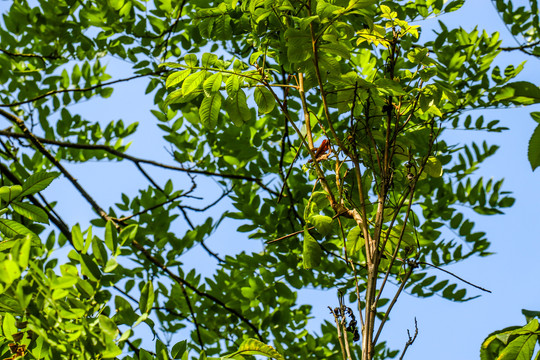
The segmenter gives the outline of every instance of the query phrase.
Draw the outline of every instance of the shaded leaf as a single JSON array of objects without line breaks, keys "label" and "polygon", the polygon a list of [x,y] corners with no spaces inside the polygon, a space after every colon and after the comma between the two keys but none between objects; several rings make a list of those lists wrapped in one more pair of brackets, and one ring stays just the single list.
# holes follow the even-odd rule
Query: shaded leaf
[{"label": "shaded leaf", "polygon": [[310,269],[316,267],[320,264],[321,260],[322,251],[317,241],[312,237],[306,227],[304,230],[303,255],[303,263],[305,269]]},{"label": "shaded leaf", "polygon": [[267,88],[263,87],[257,87],[254,92],[254,99],[258,107],[259,113],[265,114],[270,112],[274,109],[275,105],[275,101],[274,97],[271,92]]},{"label": "shaded leaf", "polygon": [[528,150],[528,159],[533,171],[540,165],[540,125],[538,125],[534,131],[529,141]]},{"label": "shaded leaf", "polygon": [[251,119],[251,112],[248,106],[246,96],[243,90],[239,89],[235,96],[229,96],[225,101],[225,108],[230,118],[236,126],[242,126]]}]

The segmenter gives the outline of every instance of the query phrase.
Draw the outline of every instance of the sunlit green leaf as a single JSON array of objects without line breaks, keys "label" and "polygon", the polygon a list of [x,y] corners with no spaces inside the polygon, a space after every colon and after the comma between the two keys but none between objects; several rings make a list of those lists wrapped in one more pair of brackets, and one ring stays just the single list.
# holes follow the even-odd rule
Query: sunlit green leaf
[{"label": "sunlit green leaf", "polygon": [[141,294],[139,302],[139,307],[142,313],[146,313],[150,312],[154,302],[154,297],[155,297],[153,285],[152,281],[150,281],[146,283],[141,291]]},{"label": "sunlit green leaf", "polygon": [[31,220],[39,222],[48,224],[49,222],[48,216],[46,212],[40,208],[36,206],[29,203],[17,202],[11,202],[11,206],[15,212]]},{"label": "sunlit green leaf", "polygon": [[247,339],[241,344],[237,352],[227,356],[226,358],[231,358],[238,355],[260,355],[268,358],[272,358],[280,360],[285,358],[280,354],[272,347],[263,343],[258,340],[254,339]]},{"label": "sunlit green leaf", "polygon": [[213,95],[204,98],[201,104],[199,111],[199,115],[202,123],[206,128],[210,129],[214,129],[217,125],[219,114],[221,107],[221,93],[214,93]]}]

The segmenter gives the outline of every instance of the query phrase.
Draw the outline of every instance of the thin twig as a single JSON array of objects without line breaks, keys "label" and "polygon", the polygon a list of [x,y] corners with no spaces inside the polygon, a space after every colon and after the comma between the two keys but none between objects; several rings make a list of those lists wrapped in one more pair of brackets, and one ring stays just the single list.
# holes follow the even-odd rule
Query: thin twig
[{"label": "thin twig", "polygon": [[411,346],[414,342],[417,337],[418,333],[417,320],[415,316],[414,320],[415,324],[415,332],[414,337],[411,337],[410,332],[411,331],[407,330],[408,337],[408,341],[406,343],[403,351],[399,359],[399,360],[403,360],[405,354],[409,346]]},{"label": "thin twig", "polygon": [[[183,172],[218,177],[232,179],[246,180],[254,182],[262,188],[276,195],[276,192],[268,188],[263,184],[261,179],[235,174],[224,174],[201,170],[185,168],[161,163],[151,160],[140,158],[126,154],[113,148],[112,146],[97,144],[82,144],[46,139],[41,137],[33,136],[43,144],[47,144],[52,145],[69,148],[92,150],[102,150],[121,158],[129,160],[136,164],[141,163],[147,164],[166,169]],[[4,130],[0,130],[0,135],[16,138],[25,138],[30,139],[28,135]],[[3,111],[1,114],[7,117]]]},{"label": "thin twig", "polygon": [[332,315],[333,315],[335,320],[338,338],[340,346],[343,359],[346,360],[346,355],[342,337],[341,332],[341,325],[338,318],[337,313],[336,315],[330,306],[328,306]]},{"label": "thin twig", "polygon": [[[140,243],[134,238],[131,245],[137,250],[143,254],[143,256],[158,268],[165,272],[168,276],[180,285],[184,285],[198,295],[208,299],[221,307],[238,318],[242,322],[252,329],[262,343],[266,341],[260,333],[258,328],[248,319],[238,311],[232,308],[216,297],[212,295],[200,290],[180,276],[175,274],[164,264],[154,256]],[[105,212],[97,203],[80,185],[76,180],[48,151],[28,129],[21,119],[0,109],[0,114],[16,124],[31,141],[34,146],[50,161],[59,169],[99,215],[103,219],[107,221],[111,221],[119,231],[120,226],[113,221],[114,219]]]},{"label": "thin twig", "polygon": [[56,55],[41,55],[26,53],[17,53],[13,52],[0,48],[0,52],[1,52],[13,57],[37,58],[45,62],[45,59],[50,60],[55,60],[60,59],[63,57]]},{"label": "thin twig", "polygon": [[452,276],[469,285],[480,290],[488,293],[492,293],[493,292],[489,290],[474,284],[468,281],[449,271],[435,265],[425,262],[421,261],[417,264],[427,265],[437,269],[446,273]]},{"label": "thin twig", "polygon": [[[148,180],[153,186],[168,198],[168,196],[165,192],[153,179],[142,167],[138,162],[136,165],[139,170]],[[178,204],[177,207],[181,212],[184,218],[192,230],[196,228],[195,227],[189,218],[185,210],[183,205]],[[215,258],[219,262],[224,262],[224,260],[220,258],[217,254],[209,249],[202,239],[200,242],[201,245],[209,255]],[[188,194],[194,190],[196,185],[192,177],[193,184],[191,189],[186,193]]]},{"label": "thin twig", "polygon": [[519,50],[524,52],[530,55],[532,55],[532,54],[523,50],[530,48],[540,45],[540,40],[535,42],[527,44],[523,44],[519,46],[511,47],[499,47],[499,50],[506,51],[510,51]]},{"label": "thin twig", "polygon": [[377,342],[379,337],[392,309],[400,295],[406,284],[416,265],[417,264],[410,264],[409,270],[407,272],[399,288],[391,302],[386,312],[385,313],[384,317],[380,324],[377,332],[372,343],[373,347]]},{"label": "thin twig", "polygon": [[81,92],[90,91],[99,88],[117,83],[124,82],[147,76],[156,75],[164,72],[167,70],[162,69],[146,74],[135,75],[131,77],[119,79],[108,82],[98,84],[85,88],[66,89],[52,90],[28,100],[21,101],[8,104],[0,104],[0,107],[12,107],[34,102],[43,98],[57,94],[63,93],[74,92]]}]

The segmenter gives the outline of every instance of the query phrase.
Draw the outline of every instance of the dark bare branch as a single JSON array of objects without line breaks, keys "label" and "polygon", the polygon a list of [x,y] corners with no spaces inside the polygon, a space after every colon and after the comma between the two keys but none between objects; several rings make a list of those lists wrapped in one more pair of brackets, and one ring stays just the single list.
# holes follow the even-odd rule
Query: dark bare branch
[{"label": "dark bare branch", "polygon": [[52,90],[31,99],[26,100],[12,103],[8,104],[0,104],[0,107],[12,107],[21,105],[33,102],[56,94],[74,92],[81,92],[90,91],[99,88],[118,83],[123,82],[130,81],[139,78],[154,75],[156,75],[167,71],[162,69],[162,70],[155,71],[147,74],[143,74],[137,75],[131,77],[119,79],[108,82],[98,84],[88,87],[84,88],[66,89]]},{"label": "dark bare branch", "polygon": [[[34,136],[37,140],[43,144],[47,144],[52,145],[69,148],[92,150],[102,150],[118,157],[132,161],[136,164],[140,163],[147,164],[166,169],[194,174],[207,175],[205,176],[219,177],[229,179],[236,179],[250,181],[257,183],[260,187],[273,194],[276,195],[278,194],[263,184],[261,179],[237,174],[225,174],[195,169],[185,168],[177,166],[160,163],[152,160],[144,159],[129,155],[117,150],[110,146],[98,144],[81,144],[47,139],[40,137]],[[5,130],[0,130],[0,135],[16,138],[24,138],[31,139],[24,133],[16,133]],[[7,112],[2,112],[0,113],[6,117]]]}]

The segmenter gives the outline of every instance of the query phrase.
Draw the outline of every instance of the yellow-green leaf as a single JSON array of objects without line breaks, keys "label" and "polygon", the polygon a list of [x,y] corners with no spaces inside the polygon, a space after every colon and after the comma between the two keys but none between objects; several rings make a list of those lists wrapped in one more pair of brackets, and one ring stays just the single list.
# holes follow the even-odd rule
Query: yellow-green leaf
[{"label": "yellow-green leaf", "polygon": [[264,356],[268,358],[273,358],[279,360],[284,360],[284,357],[271,346],[265,344],[255,339],[246,339],[240,346],[237,352],[236,352],[225,357],[228,358],[233,358],[239,355],[259,355]]},{"label": "yellow-green leaf", "polygon": [[433,177],[441,177],[443,173],[442,165],[440,161],[435,157],[431,156],[427,160],[425,167],[425,172],[429,175]]},{"label": "yellow-green leaf", "polygon": [[315,215],[311,217],[309,221],[314,225],[316,230],[322,235],[325,236],[329,234],[332,230],[332,218],[328,216],[320,215]]},{"label": "yellow-green leaf", "polygon": [[22,187],[19,185],[14,185],[12,186],[4,186],[0,187],[0,199],[4,200],[5,202],[9,202],[18,197],[22,192]]},{"label": "yellow-green leaf", "polygon": [[191,73],[191,69],[184,69],[184,70],[171,73],[167,78],[166,83],[166,87],[169,88],[175,86],[180,83],[184,81]]},{"label": "yellow-green leaf", "polygon": [[199,111],[200,120],[205,127],[209,129],[213,129],[216,127],[220,109],[221,109],[221,93],[216,93],[211,96],[204,98],[201,104]]},{"label": "yellow-green leaf", "polygon": [[222,74],[218,72],[212,75],[205,80],[203,85],[203,89],[206,96],[210,96],[219,91],[221,87],[222,83],[222,78],[223,78]]},{"label": "yellow-green leaf", "polygon": [[203,70],[190,75],[184,81],[182,85],[182,94],[184,97],[188,95],[198,89],[202,84],[205,79],[206,75],[206,71]]},{"label": "yellow-green leaf", "polygon": [[48,216],[46,212],[40,208],[34,205],[27,203],[16,202],[12,202],[11,205],[12,209],[19,214],[31,220],[39,222],[48,224],[49,222]]}]

